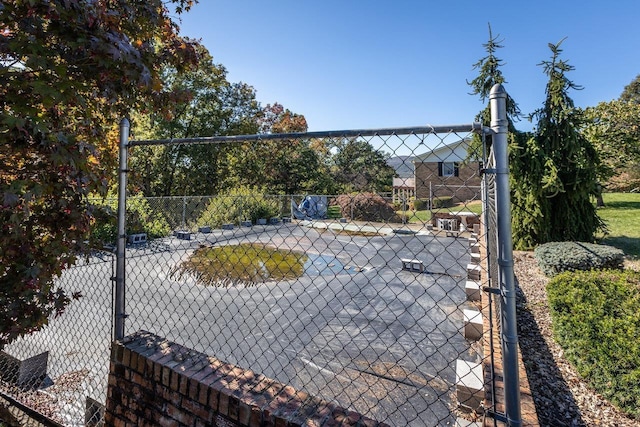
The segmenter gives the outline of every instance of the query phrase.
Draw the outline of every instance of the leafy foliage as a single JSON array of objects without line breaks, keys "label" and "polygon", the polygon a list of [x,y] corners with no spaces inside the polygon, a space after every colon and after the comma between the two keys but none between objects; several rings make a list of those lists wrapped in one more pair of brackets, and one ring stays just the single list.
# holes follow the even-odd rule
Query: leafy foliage
[{"label": "leafy foliage", "polygon": [[546,275],[551,277],[563,272],[568,271],[600,269],[622,269],[624,260],[624,252],[611,246],[579,242],[549,242],[536,247],[534,254],[540,268]]},{"label": "leafy foliage", "polygon": [[335,202],[340,208],[342,217],[352,220],[356,220],[378,222],[398,222],[399,219],[392,205],[383,199],[380,195],[373,193],[357,193],[355,194],[344,194],[337,197]]},{"label": "leafy foliage", "polygon": [[[209,52],[203,46],[198,46],[197,50],[200,61],[196,68],[182,72],[176,67],[165,67],[161,73],[166,86],[176,93],[183,93],[187,95],[176,102],[172,114],[168,115],[161,111],[149,110],[144,114],[134,116],[135,139],[164,139],[206,136],[249,134],[257,133],[259,126],[258,119],[262,113],[253,88],[245,83],[230,83],[227,79],[227,70],[220,64],[215,64]],[[130,182],[148,196],[189,195],[203,195],[214,194],[224,188],[224,183],[230,172],[228,166],[229,147],[216,144],[202,145],[171,145],[138,147],[131,152],[130,166],[133,173]]]},{"label": "leafy foliage", "polygon": [[450,196],[441,196],[439,197],[434,197],[433,200],[433,207],[434,209],[447,208],[453,206],[453,198]]},{"label": "leafy foliage", "polygon": [[[149,238],[156,238],[168,236],[172,231],[167,221],[160,212],[154,211],[145,197],[141,195],[135,195],[127,197],[126,222],[127,227],[126,234],[146,233]],[[106,244],[115,244],[117,237],[117,199],[112,197],[99,200],[94,200],[91,206],[93,213],[93,220],[91,228],[90,237],[94,247],[100,247]]]},{"label": "leafy foliage", "polygon": [[614,191],[627,191],[640,186],[640,117],[640,102],[615,100],[607,102],[603,102],[594,107],[590,107],[585,110],[585,116],[586,120],[584,132],[586,137],[590,140],[599,153],[602,163],[598,171],[599,177],[603,182],[607,182],[607,189]]},{"label": "leafy foliage", "polygon": [[358,138],[339,141],[335,143],[336,154],[332,158],[332,175],[342,192],[382,192],[391,190],[393,177],[395,176],[395,170],[387,164],[388,155],[374,149],[369,142]]},{"label": "leafy foliage", "polygon": [[30,2],[6,0],[0,6],[0,123],[3,131],[0,135],[0,201],[0,266],[0,348],[23,334],[38,330],[44,325],[51,314],[61,313],[69,302],[69,296],[54,287],[54,278],[73,263],[83,247],[91,222],[86,197],[92,190],[104,194],[108,177],[114,163],[114,125],[133,108],[142,107],[167,111],[179,94],[164,89],[160,70],[168,64],[182,71],[198,61],[193,42],[179,37],[167,6],[173,3],[178,11],[188,9],[192,1],[96,2],[89,0]]},{"label": "leafy foliage", "polygon": [[576,367],[579,373],[601,394],[629,415],[640,420],[640,273],[631,271],[591,271],[589,272],[566,272],[555,277],[547,286],[548,298],[552,316],[554,333],[558,341],[565,351],[565,355]]},{"label": "leafy foliage", "polygon": [[197,220],[197,226],[205,226],[218,227],[229,223],[238,224],[242,221],[250,220],[254,223],[261,218],[268,219],[274,217],[279,216],[281,212],[281,207],[278,199],[265,196],[262,192],[248,187],[238,187],[224,194],[220,194],[214,197],[208,204],[206,208]]},{"label": "leafy foliage", "polygon": [[636,104],[640,104],[640,74],[633,79],[624,89],[622,93],[619,98],[620,101],[627,102],[631,102]]},{"label": "leafy foliage", "polygon": [[519,249],[530,248],[542,243],[554,241],[577,241],[592,242],[597,231],[605,226],[598,216],[591,199],[600,193],[597,177],[599,159],[596,150],[581,131],[584,116],[577,110],[567,92],[571,89],[580,89],[565,74],[574,68],[558,57],[562,51],[559,44],[549,46],[552,52],[552,59],[541,63],[549,79],[546,88],[546,99],[543,107],[533,114],[537,121],[537,127],[533,136],[524,143],[512,149],[510,159],[512,175],[513,203],[513,232],[514,246]]},{"label": "leafy foliage", "polygon": [[429,199],[422,199],[418,198],[409,203],[412,205],[412,209],[415,210],[425,210],[429,208],[430,203]]},{"label": "leafy foliage", "polygon": [[[472,88],[471,95],[478,95],[483,103],[487,104],[491,90],[495,84],[502,84],[507,83],[500,68],[503,64],[502,60],[496,57],[495,53],[499,49],[503,48],[502,42],[499,38],[499,35],[493,36],[491,27],[489,24],[489,40],[483,46],[487,54],[473,65],[473,69],[478,70],[479,75],[471,81],[466,83]],[[508,96],[507,101],[507,114],[509,122],[509,130],[514,132],[513,122],[518,120],[520,115],[520,110],[514,99]],[[489,105],[478,114],[476,119],[486,126],[490,125],[491,117]]]}]

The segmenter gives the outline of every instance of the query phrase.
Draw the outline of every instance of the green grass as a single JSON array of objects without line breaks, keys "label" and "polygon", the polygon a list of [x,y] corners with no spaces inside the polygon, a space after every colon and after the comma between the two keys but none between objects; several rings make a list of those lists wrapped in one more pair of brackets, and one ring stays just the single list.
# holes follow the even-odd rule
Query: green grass
[{"label": "green grass", "polygon": [[[478,214],[482,214],[482,203],[479,201],[474,201],[465,204],[461,203],[451,207],[441,208],[433,211],[436,212],[447,212],[452,213],[461,211],[472,212]],[[422,210],[418,211],[406,211],[409,223],[424,223],[431,220],[431,211],[427,210]],[[400,210],[396,212],[401,218],[404,211]]]},{"label": "green grass", "polygon": [[640,194],[632,193],[604,193],[605,208],[598,208],[598,215],[606,222],[608,229],[608,234],[604,236],[598,236],[601,240],[598,242],[616,247],[624,251],[626,255],[636,259],[640,258]]},{"label": "green grass", "polygon": [[174,274],[180,277],[184,274],[192,274],[200,284],[211,286],[226,286],[230,284],[240,283],[248,285],[273,280],[293,279],[301,276],[304,272],[304,265],[308,258],[305,254],[275,249],[259,244],[241,244],[216,247],[199,248],[186,261],[179,265]]}]

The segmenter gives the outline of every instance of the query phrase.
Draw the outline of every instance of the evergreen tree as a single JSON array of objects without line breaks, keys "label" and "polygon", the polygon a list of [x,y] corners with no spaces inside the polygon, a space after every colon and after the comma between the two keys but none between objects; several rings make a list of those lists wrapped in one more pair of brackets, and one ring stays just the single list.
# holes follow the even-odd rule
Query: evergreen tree
[{"label": "evergreen tree", "polygon": [[553,241],[593,241],[595,233],[604,226],[591,199],[599,193],[596,173],[599,162],[597,152],[585,136],[580,132],[583,122],[581,111],[577,109],[568,93],[570,89],[582,89],[566,77],[566,73],[575,69],[565,61],[560,59],[562,41],[557,44],[549,44],[552,54],[552,59],[541,63],[548,78],[544,107],[533,113],[532,118],[537,120],[537,127],[532,137],[516,152],[512,154],[511,167],[513,178],[513,230],[514,246],[518,249],[530,248],[542,243]]},{"label": "evergreen tree", "polygon": [[[487,105],[475,118],[485,126],[490,126],[490,107],[488,101],[491,89],[496,84],[504,84],[506,81],[500,69],[503,64],[502,60],[496,57],[495,53],[499,49],[503,48],[502,40],[499,40],[499,35],[493,36],[491,27],[489,24],[489,41],[483,45],[487,54],[472,66],[474,70],[479,70],[479,75],[471,81],[466,83],[472,88],[471,95],[478,95],[483,103]],[[507,115],[509,122],[509,131],[515,131],[513,122],[519,120],[520,111],[516,102],[509,96],[507,100]]]}]

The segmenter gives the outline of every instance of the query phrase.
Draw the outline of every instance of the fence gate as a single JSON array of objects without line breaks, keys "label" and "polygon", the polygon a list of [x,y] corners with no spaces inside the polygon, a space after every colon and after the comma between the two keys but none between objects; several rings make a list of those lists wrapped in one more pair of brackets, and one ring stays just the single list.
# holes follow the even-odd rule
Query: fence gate
[{"label": "fence gate", "polygon": [[[518,374],[513,361],[517,344],[513,295],[510,231],[501,219],[509,207],[506,167],[506,122],[496,117],[491,130],[472,123],[468,125],[142,141],[128,141],[128,121],[122,123],[118,200],[97,202],[119,208],[115,255],[95,252],[88,263],[65,272],[60,282],[68,291],[84,286],[88,292],[59,320],[52,321],[51,327],[11,345],[6,351],[17,358],[36,353],[35,348],[48,352],[48,368],[54,384],[70,372],[83,372],[74,396],[105,403],[110,339],[101,311],[113,309],[112,335],[116,340],[143,330],[236,367],[235,375],[258,374],[326,403],[331,408],[394,426],[454,425],[458,418],[480,423],[485,416],[519,426]],[[176,195],[172,197],[144,197],[127,186],[128,156],[158,147],[190,147],[214,144],[246,152],[269,153],[287,146],[313,146],[333,147],[328,156],[350,144],[373,147],[401,175],[402,189],[385,188],[385,193],[367,191],[376,177],[354,166],[362,159],[350,157],[352,193],[344,194],[274,194],[230,188],[212,195]],[[493,344],[494,333],[501,340],[506,401],[496,403]],[[57,396],[54,413],[62,424],[76,425],[81,411],[76,403],[65,403]],[[499,87],[492,96],[492,107],[499,113],[504,94]],[[489,148],[484,136],[492,135]]]}]

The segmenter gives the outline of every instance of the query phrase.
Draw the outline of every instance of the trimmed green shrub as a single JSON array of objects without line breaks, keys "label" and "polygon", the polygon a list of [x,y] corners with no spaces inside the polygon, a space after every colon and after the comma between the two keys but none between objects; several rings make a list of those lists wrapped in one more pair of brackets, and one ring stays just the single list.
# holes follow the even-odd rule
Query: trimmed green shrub
[{"label": "trimmed green shrub", "polygon": [[414,199],[413,204],[414,210],[420,211],[421,210],[425,210],[429,208],[429,199]]},{"label": "trimmed green shrub", "polygon": [[330,219],[336,219],[341,217],[341,213],[340,208],[339,206],[329,206],[327,209],[327,217]]},{"label": "trimmed green shrub", "polygon": [[558,342],[563,348],[567,358],[594,389],[630,416],[640,419],[640,272],[630,271],[602,270],[585,272],[565,272],[550,280],[547,286],[548,299],[551,311],[554,334]]},{"label": "trimmed green shrub", "polygon": [[434,197],[433,200],[433,208],[435,209],[452,207],[453,205],[453,198],[449,196],[441,196],[439,197]]},{"label": "trimmed green shrub", "polygon": [[588,270],[597,269],[623,269],[624,253],[620,250],[611,246],[580,242],[550,242],[539,246],[535,249],[534,254],[539,267],[547,276],[552,277],[564,271]]},{"label": "trimmed green shrub", "polygon": [[269,198],[258,191],[247,187],[238,187],[225,194],[221,194],[213,197],[196,222],[197,227],[205,226],[218,227],[230,223],[238,224],[242,221],[249,220],[255,223],[257,219],[263,218],[267,219],[281,215],[280,214],[281,207],[278,198]]},{"label": "trimmed green shrub", "polygon": [[[153,210],[146,198],[140,195],[127,197],[126,222],[126,234],[146,233],[149,238],[156,238],[168,236],[172,231],[168,223],[161,213]],[[117,198],[108,198],[106,199],[97,199],[92,202],[92,207],[93,223],[91,227],[90,240],[94,246],[99,247],[105,244],[112,244],[116,242],[117,236]]]},{"label": "trimmed green shrub", "polygon": [[399,222],[400,220],[392,205],[379,195],[374,193],[358,193],[356,194],[345,194],[341,195],[336,198],[336,203],[340,208],[342,217],[352,220],[370,221],[377,222]]}]

